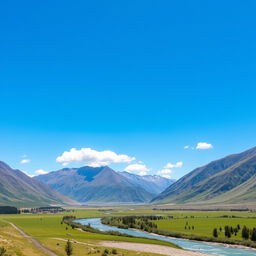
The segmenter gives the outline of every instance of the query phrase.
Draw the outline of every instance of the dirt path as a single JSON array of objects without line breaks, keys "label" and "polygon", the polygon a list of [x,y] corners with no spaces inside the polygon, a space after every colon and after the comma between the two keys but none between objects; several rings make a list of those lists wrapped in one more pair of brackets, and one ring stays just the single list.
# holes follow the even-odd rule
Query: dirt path
[{"label": "dirt path", "polygon": [[35,239],[27,234],[21,229],[14,224],[10,222],[2,220],[0,221],[2,221],[9,224],[15,229],[25,238],[31,241],[34,246],[38,249],[44,253],[49,256],[58,256],[58,255],[51,251],[40,243]]},{"label": "dirt path", "polygon": [[150,244],[144,244],[136,243],[124,242],[104,241],[99,244],[102,246],[114,248],[129,250],[140,252],[147,252],[172,256],[211,256],[208,254],[206,254],[198,252],[190,251],[179,249],[173,248],[166,246]]},{"label": "dirt path", "polygon": [[[209,254],[205,254],[203,253],[190,251],[179,249],[172,248],[167,246],[148,244],[135,243],[127,242],[123,242],[107,241],[103,241],[97,244],[92,244],[71,240],[71,242],[85,245],[95,247],[100,246],[113,248],[129,250],[139,252],[143,252],[161,254],[171,256],[210,256]],[[63,241],[67,241],[66,239],[58,238],[54,238],[52,239]]]}]

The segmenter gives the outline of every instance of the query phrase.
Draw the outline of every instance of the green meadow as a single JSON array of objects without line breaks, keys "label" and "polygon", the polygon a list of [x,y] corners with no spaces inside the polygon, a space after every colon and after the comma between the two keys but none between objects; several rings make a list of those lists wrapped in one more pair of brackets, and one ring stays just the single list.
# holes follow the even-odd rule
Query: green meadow
[{"label": "green meadow", "polygon": [[[154,240],[139,238],[90,233],[75,229],[65,224],[61,224],[62,217],[66,215],[74,215],[78,218],[86,218],[116,216],[141,215],[152,215],[157,214],[168,217],[173,217],[155,221],[159,230],[170,231],[176,233],[212,237],[212,229],[222,227],[223,230],[225,225],[234,226],[238,224],[242,227],[245,225],[250,228],[256,227],[256,212],[215,212],[211,211],[207,212],[197,211],[155,211],[149,208],[143,207],[137,207],[133,209],[125,207],[103,208],[77,209],[68,209],[71,211],[60,214],[32,214],[10,215],[1,215],[0,219],[6,220],[15,224],[31,236],[35,238],[50,249],[60,255],[65,255],[64,251],[65,241],[68,239],[84,243],[85,244],[74,244],[74,256],[79,256],[88,254],[101,255],[105,248],[100,245],[100,241],[120,241],[142,243],[157,244],[166,245],[172,247],[177,246],[165,242]],[[42,253],[36,252],[36,248],[31,247],[31,245],[27,246],[28,241],[20,236],[16,231],[6,224],[1,223],[0,232],[8,231],[10,241],[13,233],[13,243],[20,243],[20,253],[10,255],[26,255],[31,256],[38,255],[45,255]],[[135,252],[118,249],[118,255],[129,256],[137,255]],[[26,251],[26,254],[22,254],[22,248],[29,247],[31,251]],[[235,239],[241,240],[241,230],[237,235]],[[224,233],[222,230],[219,237],[224,237]],[[140,255],[155,255],[147,253],[146,254],[140,253]],[[221,217],[225,215],[230,217],[225,218]],[[231,218],[231,216],[236,216],[236,218]],[[106,213],[112,213],[108,216]],[[192,225],[194,228],[192,231]]]},{"label": "green meadow", "polygon": [[[185,234],[190,234],[194,235],[212,237],[213,229],[217,228],[219,233],[218,234],[220,238],[225,238],[224,231],[225,226],[237,227],[238,224],[241,227],[246,226],[252,229],[252,228],[256,227],[256,219],[237,218],[233,218],[205,217],[194,217],[196,218],[176,219],[167,219],[154,221],[157,225],[159,230],[170,231]],[[234,239],[242,240],[241,233],[241,229],[236,236],[233,236]],[[220,227],[221,229],[223,231],[220,231]]]},{"label": "green meadow", "polygon": [[[54,252],[61,256],[65,254],[64,248],[66,243],[65,240],[71,240],[80,242],[85,244],[74,243],[74,256],[78,256],[90,254],[97,255],[95,256],[101,255],[106,248],[102,247],[99,243],[102,241],[119,241],[154,244],[159,244],[177,248],[176,246],[171,244],[155,240],[118,236],[91,233],[73,229],[69,226],[65,224],[61,224],[62,217],[66,215],[74,215],[78,218],[82,218],[101,217],[106,216],[101,210],[93,209],[84,210],[78,209],[71,212],[60,214],[32,214],[10,215],[0,215],[0,222],[2,226],[0,226],[0,232],[9,232],[9,240],[8,244],[0,243],[0,246],[6,246],[10,255],[25,256],[45,255],[31,245],[31,243],[26,239],[20,236],[18,232],[9,225],[1,222],[1,219],[8,221],[16,225],[28,234],[36,239]],[[118,253],[117,255],[128,256],[132,256],[137,255],[137,252],[117,249]],[[140,253],[141,256],[148,255],[153,256],[157,254]],[[17,245],[18,240],[22,242],[18,250]],[[23,253],[25,248],[30,248],[25,250],[25,254]]]}]

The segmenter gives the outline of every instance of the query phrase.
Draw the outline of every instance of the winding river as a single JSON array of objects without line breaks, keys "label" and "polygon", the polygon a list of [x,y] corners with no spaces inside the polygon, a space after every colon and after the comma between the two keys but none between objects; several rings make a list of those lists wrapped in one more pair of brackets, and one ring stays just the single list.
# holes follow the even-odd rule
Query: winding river
[{"label": "winding river", "polygon": [[75,221],[83,225],[87,225],[89,224],[94,228],[98,229],[102,231],[116,231],[130,235],[134,236],[147,238],[151,239],[155,239],[172,243],[178,245],[183,248],[188,250],[197,251],[214,255],[223,256],[256,256],[256,250],[245,249],[225,247],[226,246],[217,245],[209,243],[189,240],[160,236],[149,233],[142,231],[130,229],[123,229],[102,224],[101,222],[101,218],[90,218],[86,219],[82,219]]}]

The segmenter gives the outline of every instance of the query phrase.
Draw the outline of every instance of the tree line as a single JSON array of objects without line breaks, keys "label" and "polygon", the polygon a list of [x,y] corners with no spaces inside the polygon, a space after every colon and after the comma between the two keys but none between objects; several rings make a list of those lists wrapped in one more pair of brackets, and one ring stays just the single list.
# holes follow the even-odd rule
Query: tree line
[{"label": "tree line", "polygon": [[124,217],[112,217],[110,218],[106,217],[101,220],[103,224],[114,226],[118,226],[117,227],[126,229],[131,228],[139,229],[148,232],[156,232],[158,227],[157,228],[157,224],[151,221],[164,219],[164,217],[162,216],[126,216]]},{"label": "tree line", "polygon": [[240,225],[239,224],[235,227],[234,227],[226,225],[223,230],[221,226],[218,230],[218,228],[214,228],[212,233],[213,235],[213,237],[218,238],[220,232],[224,231],[224,234],[226,238],[230,238],[234,235],[235,236],[237,236],[237,233],[241,230],[241,235],[244,240],[250,240],[254,242],[256,242],[256,228],[249,229],[247,226],[245,226],[241,229]]}]

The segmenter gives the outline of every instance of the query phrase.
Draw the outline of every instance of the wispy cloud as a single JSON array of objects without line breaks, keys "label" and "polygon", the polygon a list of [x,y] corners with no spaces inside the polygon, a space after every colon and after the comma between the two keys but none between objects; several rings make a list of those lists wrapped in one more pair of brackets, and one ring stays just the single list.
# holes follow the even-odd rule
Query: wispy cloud
[{"label": "wispy cloud", "polygon": [[41,175],[49,173],[48,172],[42,169],[37,169],[39,170],[35,170],[35,174],[37,175]]},{"label": "wispy cloud", "polygon": [[176,168],[181,168],[183,165],[183,163],[184,162],[180,161],[174,164],[170,163],[166,164],[167,165],[163,168],[169,168],[167,169]]},{"label": "wispy cloud", "polygon": [[183,162],[181,161],[175,163],[173,163],[175,164],[171,163],[166,164],[162,170],[157,171],[157,175],[167,178],[171,179],[169,178],[171,178],[171,173],[174,171],[171,169],[176,168],[181,168],[183,166]]},{"label": "wispy cloud", "polygon": [[129,165],[123,170],[131,173],[139,174],[138,175],[142,176],[147,175],[150,170],[150,169],[145,166],[147,165],[141,164],[133,164]]},{"label": "wispy cloud", "polygon": [[170,169],[163,169],[159,171],[158,170],[157,175],[158,175],[162,177],[170,179],[171,177],[171,173],[174,172]]},{"label": "wispy cloud", "polygon": [[29,159],[23,159],[19,162],[22,164],[26,164],[31,162],[31,160]]}]

